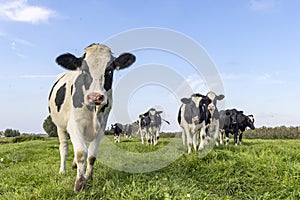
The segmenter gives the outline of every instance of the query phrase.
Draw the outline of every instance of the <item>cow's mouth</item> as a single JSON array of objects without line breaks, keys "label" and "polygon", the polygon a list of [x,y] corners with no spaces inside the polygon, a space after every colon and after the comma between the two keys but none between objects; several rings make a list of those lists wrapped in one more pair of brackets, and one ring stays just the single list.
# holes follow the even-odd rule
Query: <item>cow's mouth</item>
[{"label": "cow's mouth", "polygon": [[92,93],[88,95],[87,96],[87,100],[89,104],[98,105],[99,105],[103,104],[104,100],[104,95],[102,95],[98,93]]}]

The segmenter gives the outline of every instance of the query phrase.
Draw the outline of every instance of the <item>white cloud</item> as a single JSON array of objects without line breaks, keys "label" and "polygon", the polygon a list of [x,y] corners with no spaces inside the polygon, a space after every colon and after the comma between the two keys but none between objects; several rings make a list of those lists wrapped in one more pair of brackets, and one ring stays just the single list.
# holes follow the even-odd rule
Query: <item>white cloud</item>
[{"label": "white cloud", "polygon": [[45,22],[51,17],[55,16],[55,12],[49,9],[37,6],[33,6],[28,4],[27,0],[16,0],[14,1],[7,1],[3,3],[0,4],[0,18],[2,18],[14,21],[25,22],[36,24],[36,23]]},{"label": "white cloud", "polygon": [[274,10],[275,7],[277,6],[278,0],[251,0],[250,3],[250,10],[258,12],[262,12]]}]

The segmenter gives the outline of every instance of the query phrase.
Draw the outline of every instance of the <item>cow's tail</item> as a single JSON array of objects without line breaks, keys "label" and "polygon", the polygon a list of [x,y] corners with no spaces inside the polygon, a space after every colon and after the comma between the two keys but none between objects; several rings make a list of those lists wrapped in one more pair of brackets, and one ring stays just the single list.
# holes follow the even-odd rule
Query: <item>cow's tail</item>
[{"label": "cow's tail", "polygon": [[164,119],[161,120],[165,122],[168,124],[169,126],[170,124],[170,122]]}]

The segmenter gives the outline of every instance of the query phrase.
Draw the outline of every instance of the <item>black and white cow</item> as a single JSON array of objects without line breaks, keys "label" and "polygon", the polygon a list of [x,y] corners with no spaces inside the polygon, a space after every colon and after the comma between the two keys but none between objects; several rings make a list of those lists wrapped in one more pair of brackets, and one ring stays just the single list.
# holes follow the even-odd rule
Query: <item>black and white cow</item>
[{"label": "black and white cow", "polygon": [[237,136],[238,132],[237,114],[240,112],[235,109],[228,109],[226,110],[222,110],[219,112],[220,118],[219,117],[220,125],[220,143],[223,144],[224,144],[224,134],[226,137],[226,143],[228,146],[229,142],[229,135],[230,133]]},{"label": "black and white cow", "polygon": [[219,137],[219,112],[217,108],[217,101],[223,100],[225,96],[223,94],[217,95],[215,92],[209,91],[206,96],[211,100],[211,103],[207,105],[207,112],[209,112],[207,115],[206,124],[207,128],[207,132],[210,137],[213,136],[215,143],[216,147],[217,146],[220,144],[218,143]]},{"label": "black and white cow", "polygon": [[132,136],[132,124],[125,124],[127,125],[123,125],[123,126],[122,129],[123,127],[123,132],[126,139],[133,137]]},{"label": "black and white cow", "polygon": [[[237,116],[238,129],[239,139],[239,143],[242,144],[242,141],[243,133],[246,129],[248,127],[253,130],[255,129],[254,122],[254,117],[251,113],[251,115],[244,115],[243,112],[240,112]],[[237,139],[238,138],[236,138],[235,143]]]},{"label": "black and white cow", "polygon": [[242,136],[247,127],[252,128],[250,129],[255,129],[254,124],[254,119],[253,115],[247,115],[249,116],[244,115],[243,111],[239,111],[235,109],[226,109],[228,110],[220,111],[220,128],[222,139],[225,132],[226,138],[226,144],[229,144],[229,133],[233,134],[234,136],[234,141],[235,145],[238,145],[238,139],[241,145],[242,140]]},{"label": "black and white cow", "polygon": [[199,150],[201,151],[204,149],[206,137],[206,127],[205,123],[206,117],[206,110],[205,105],[211,104],[211,100],[206,96],[196,93],[197,94],[193,94],[190,98],[182,98],[181,100],[182,104],[179,110],[178,117],[178,122],[182,129],[182,137],[183,145],[186,145],[186,137],[187,139],[188,153],[191,153],[192,148],[192,144],[193,146],[195,151],[197,151],[198,143],[198,131],[200,130],[200,140]]},{"label": "black and white cow", "polygon": [[144,139],[146,136],[149,130],[150,119],[147,114],[147,116],[146,116],[143,114],[139,115],[138,127],[139,126],[137,134],[140,133],[141,137],[142,144],[144,144]]},{"label": "black and white cow", "polygon": [[[68,138],[67,133],[69,133],[74,149],[74,164],[77,168],[77,172],[74,191],[78,192],[85,189],[86,185],[86,180],[92,178],[93,166],[97,156],[100,138],[104,134],[104,130],[106,126],[108,116],[111,109],[112,99],[112,92],[111,88],[113,79],[113,73],[115,69],[121,69],[129,67],[135,60],[135,56],[129,53],[125,53],[116,58],[112,54],[110,48],[104,45],[98,44],[93,44],[85,48],[83,56],[78,58],[69,53],[61,55],[56,58],[57,63],[70,71],[65,73],[58,78],[51,90],[48,103],[51,116],[54,123],[56,124],[60,143],[60,155],[61,159],[59,173],[65,173],[66,169],[66,158],[68,151]],[[87,160],[86,174],[84,167]]]},{"label": "black and white cow", "polygon": [[162,121],[167,122],[165,123],[170,124],[167,120],[163,119],[162,119],[160,115],[163,111],[158,111],[154,108],[150,108],[147,112],[141,115],[140,116],[140,125],[139,130],[141,130],[140,133],[141,133],[142,143],[144,143],[144,135],[146,138],[148,146],[149,144],[153,144],[154,146],[158,144],[158,142]]},{"label": "black and white cow", "polygon": [[114,133],[114,139],[115,143],[120,143],[120,140],[121,134],[123,131],[123,125],[119,123],[116,123],[111,125],[111,129]]}]

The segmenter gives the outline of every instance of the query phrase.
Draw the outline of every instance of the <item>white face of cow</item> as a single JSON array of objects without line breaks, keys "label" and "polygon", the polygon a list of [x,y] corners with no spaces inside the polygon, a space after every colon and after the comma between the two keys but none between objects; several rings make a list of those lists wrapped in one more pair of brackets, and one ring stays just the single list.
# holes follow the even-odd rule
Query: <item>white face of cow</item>
[{"label": "white face of cow", "polygon": [[222,100],[225,96],[221,94],[222,95],[218,95],[211,91],[207,93],[207,97],[212,101],[210,102],[212,103],[208,104],[208,110],[213,111],[216,109],[217,104],[217,100]]},{"label": "white face of cow", "polygon": [[[83,73],[85,74],[85,78],[84,83],[87,87],[83,90],[84,96],[84,104],[88,105],[91,104],[101,105],[102,104],[107,104],[107,91],[111,89],[112,80],[113,72],[114,68],[111,66],[113,61],[113,57],[109,48],[105,46],[101,45],[93,45],[85,48],[85,56],[83,60],[82,67]],[[105,84],[109,84],[110,87],[104,88]]]},{"label": "white face of cow", "polygon": [[121,69],[125,68],[129,66],[135,62],[135,56],[129,53],[122,54],[117,58],[112,56],[110,48],[104,45],[98,44],[93,44],[85,48],[85,54],[80,58],[78,58],[71,54],[64,54],[58,57],[56,60],[57,63],[65,68],[72,70],[76,70],[81,72],[76,78],[72,87],[74,91],[72,92],[73,104],[74,108],[80,108],[84,105],[97,105],[104,105],[108,103],[108,93],[111,89],[113,78],[113,73],[115,69]]}]

